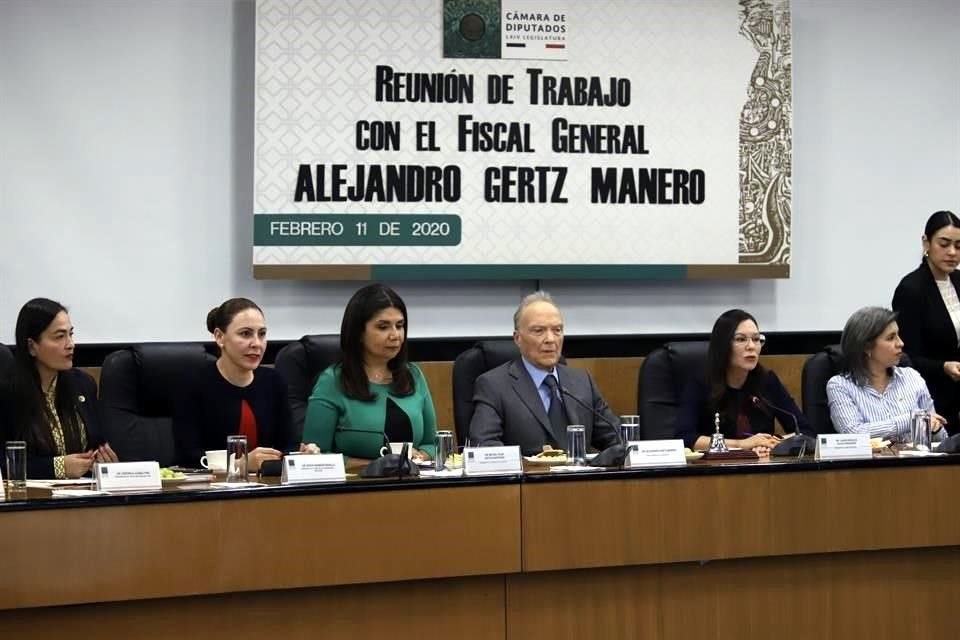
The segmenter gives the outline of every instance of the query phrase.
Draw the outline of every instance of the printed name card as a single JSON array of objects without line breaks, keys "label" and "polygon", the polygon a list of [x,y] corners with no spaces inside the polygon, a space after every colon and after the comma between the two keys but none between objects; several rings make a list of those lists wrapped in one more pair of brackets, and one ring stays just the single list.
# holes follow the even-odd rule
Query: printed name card
[{"label": "printed name card", "polygon": [[300,454],[296,455],[288,455],[283,458],[281,484],[298,484],[332,482],[342,482],[346,480],[343,455],[339,454]]},{"label": "printed name card", "polygon": [[501,446],[499,447],[487,447],[465,448],[463,453],[464,461],[464,475],[489,475],[522,473],[522,464],[519,446]]},{"label": "printed name card", "polygon": [[156,461],[139,461],[136,462],[100,463],[95,466],[96,485],[98,491],[122,491],[159,490],[162,486],[160,475],[159,466]]},{"label": "printed name card", "polygon": [[872,452],[869,434],[820,434],[817,438],[816,460],[866,459],[872,458]]},{"label": "printed name card", "polygon": [[682,439],[668,439],[662,440],[632,441],[628,443],[629,448],[628,467],[635,467],[685,465],[684,444]]}]

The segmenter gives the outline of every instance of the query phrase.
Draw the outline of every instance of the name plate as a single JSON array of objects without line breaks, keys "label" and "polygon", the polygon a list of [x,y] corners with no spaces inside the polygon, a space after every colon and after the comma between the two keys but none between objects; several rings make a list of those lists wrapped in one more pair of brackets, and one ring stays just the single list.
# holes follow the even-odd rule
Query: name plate
[{"label": "name plate", "polygon": [[519,446],[501,446],[499,447],[485,447],[465,448],[463,453],[464,471],[465,475],[491,475],[514,474],[522,473],[522,464]]},{"label": "name plate", "polygon": [[683,439],[667,439],[660,440],[632,441],[628,442],[629,451],[628,466],[633,467],[686,465]]},{"label": "name plate", "polygon": [[300,454],[284,456],[282,463],[281,484],[298,484],[332,482],[342,482],[346,480],[343,455],[339,454]]},{"label": "name plate", "polygon": [[98,491],[120,491],[159,490],[162,486],[158,462],[154,461],[140,461],[136,462],[100,463],[95,465],[96,482]]},{"label": "name plate", "polygon": [[869,434],[819,434],[817,438],[816,460],[865,459],[873,458]]}]

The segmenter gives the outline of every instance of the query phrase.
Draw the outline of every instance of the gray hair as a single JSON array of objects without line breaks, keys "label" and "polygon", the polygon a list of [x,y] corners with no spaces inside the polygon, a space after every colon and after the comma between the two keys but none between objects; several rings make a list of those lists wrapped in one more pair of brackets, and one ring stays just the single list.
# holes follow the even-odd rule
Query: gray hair
[{"label": "gray hair", "polygon": [[898,313],[882,307],[864,307],[853,313],[847,321],[844,327],[841,338],[841,347],[843,354],[841,365],[841,370],[849,376],[857,385],[866,386],[869,382],[870,374],[866,352],[870,345],[883,331],[891,323],[897,320]]},{"label": "gray hair", "polygon": [[550,294],[542,290],[538,290],[524,297],[521,301],[513,316],[514,327],[515,331],[519,329],[519,323],[522,312],[528,306],[536,302],[546,302],[551,304],[556,307],[557,306]]}]

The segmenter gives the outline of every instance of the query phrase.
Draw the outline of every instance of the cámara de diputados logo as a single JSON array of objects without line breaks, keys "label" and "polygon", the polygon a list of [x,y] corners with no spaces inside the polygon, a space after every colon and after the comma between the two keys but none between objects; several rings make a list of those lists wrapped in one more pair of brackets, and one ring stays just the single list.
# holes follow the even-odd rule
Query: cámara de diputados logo
[{"label": "c\u00e1mara de diputados logo", "polygon": [[495,58],[512,59],[567,60],[571,27],[567,0],[444,0],[443,23],[443,54],[445,58]]}]

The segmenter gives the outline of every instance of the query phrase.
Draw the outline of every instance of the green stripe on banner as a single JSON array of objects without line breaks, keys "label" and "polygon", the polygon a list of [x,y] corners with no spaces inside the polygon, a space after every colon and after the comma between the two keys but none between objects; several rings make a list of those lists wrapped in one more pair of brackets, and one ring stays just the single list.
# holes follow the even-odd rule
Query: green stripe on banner
[{"label": "green stripe on banner", "polygon": [[254,246],[457,246],[461,240],[461,220],[458,215],[448,214],[254,214]]},{"label": "green stripe on banner", "polygon": [[389,279],[412,280],[420,279],[433,280],[492,279],[498,280],[541,279],[687,279],[687,265],[397,265],[383,266],[373,265],[372,274],[374,280]]}]

